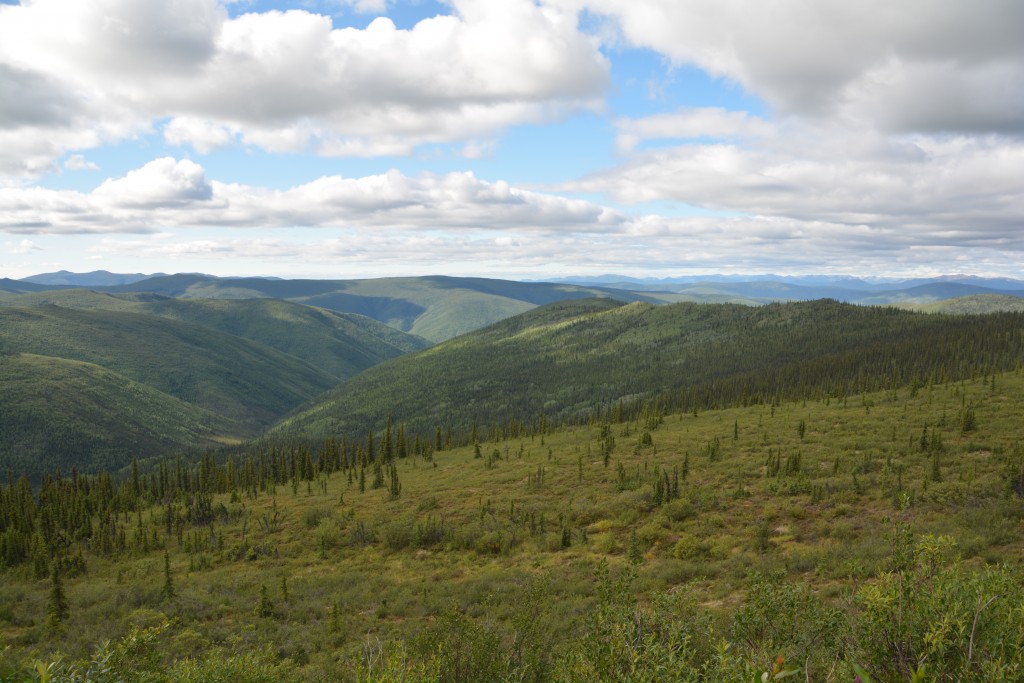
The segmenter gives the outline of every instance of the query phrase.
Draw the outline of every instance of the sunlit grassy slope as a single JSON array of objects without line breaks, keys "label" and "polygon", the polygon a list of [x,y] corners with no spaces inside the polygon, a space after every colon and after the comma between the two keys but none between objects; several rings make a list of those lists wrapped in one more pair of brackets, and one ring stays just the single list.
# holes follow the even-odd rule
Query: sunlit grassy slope
[{"label": "sunlit grassy slope", "polygon": [[[409,658],[429,658],[432,640],[418,641],[453,613],[511,636],[527,608],[544,632],[543,647],[559,654],[591,623],[600,562],[637,567],[639,593],[687,587],[716,618],[720,634],[731,637],[733,613],[744,603],[752,574],[778,572],[808,584],[816,596],[852,619],[863,618],[863,604],[848,597],[892,566],[894,521],[914,532],[950,535],[956,550],[936,560],[946,564],[957,553],[968,572],[991,563],[1020,564],[1024,545],[1024,508],[1008,477],[1020,468],[1024,378],[1019,371],[948,384],[704,412],[647,416],[628,423],[594,424],[478,444],[435,453],[432,462],[410,457],[396,463],[402,492],[393,498],[385,488],[360,491],[358,471],[285,484],[251,497],[241,491],[215,496],[216,522],[168,535],[162,505],[139,513],[140,534],[153,542],[114,560],[85,555],[89,571],[66,582],[71,612],[61,638],[51,639],[42,620],[49,583],[12,570],[0,584],[0,629],[14,656],[57,650],[81,655],[92,642],[124,634],[130,625],[176,620],[159,647],[177,657],[202,653],[213,644],[232,644],[233,651],[267,648],[295,666],[296,676],[347,680],[372,649],[403,638]],[[162,600],[163,548],[168,547],[176,598]],[[811,680],[834,680],[843,666],[817,670]],[[272,605],[263,617],[257,614],[263,586]],[[663,485],[678,486],[678,496],[667,496]],[[748,656],[739,644],[733,655]]]}]

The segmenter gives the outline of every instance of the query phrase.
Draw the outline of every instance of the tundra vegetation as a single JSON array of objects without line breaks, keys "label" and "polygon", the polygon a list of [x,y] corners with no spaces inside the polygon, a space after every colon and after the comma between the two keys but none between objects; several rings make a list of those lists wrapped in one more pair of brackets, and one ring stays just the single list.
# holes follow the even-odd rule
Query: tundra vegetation
[{"label": "tundra vegetation", "polygon": [[792,679],[821,681],[1024,681],[1024,447],[1021,443],[1024,377],[1019,366],[986,372],[979,356],[977,370],[858,391],[816,389],[791,400],[775,393],[721,400],[717,407],[636,400],[571,420],[541,417],[498,426],[414,431],[397,418],[364,432],[212,450],[197,458],[139,460],[116,472],[50,474],[37,485],[12,475],[0,489],[0,633],[4,634],[0,681],[738,681]]}]

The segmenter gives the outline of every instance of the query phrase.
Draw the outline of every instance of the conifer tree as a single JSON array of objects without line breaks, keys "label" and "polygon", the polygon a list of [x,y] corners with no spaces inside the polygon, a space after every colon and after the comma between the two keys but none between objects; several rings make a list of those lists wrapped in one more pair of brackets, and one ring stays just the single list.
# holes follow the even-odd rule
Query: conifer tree
[{"label": "conifer tree", "polygon": [[175,591],[170,566],[169,552],[165,549],[164,558],[164,583],[161,592],[161,596],[163,600],[168,601],[172,600],[175,596]]},{"label": "conifer tree", "polygon": [[67,601],[58,562],[54,561],[51,570],[51,589],[48,601],[47,610],[48,620],[51,628],[57,628],[69,615],[69,605]]},{"label": "conifer tree", "polygon": [[261,584],[260,595],[260,599],[255,611],[257,616],[266,618],[273,616],[273,603],[270,601],[267,588],[265,584]]},{"label": "conifer tree", "polygon": [[401,490],[401,485],[398,477],[397,468],[394,462],[391,462],[389,469],[390,484],[389,489],[390,496],[393,500],[399,497]]},{"label": "conifer tree", "polygon": [[382,457],[385,462],[388,462],[392,460],[394,456],[394,451],[392,433],[392,419],[391,415],[388,415],[381,446]]}]

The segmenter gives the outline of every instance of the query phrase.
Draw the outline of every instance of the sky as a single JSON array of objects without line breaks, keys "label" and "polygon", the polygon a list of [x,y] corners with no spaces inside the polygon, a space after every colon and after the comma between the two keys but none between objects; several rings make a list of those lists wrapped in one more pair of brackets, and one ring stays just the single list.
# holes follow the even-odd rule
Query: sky
[{"label": "sky", "polygon": [[0,278],[60,270],[336,278],[437,274],[532,279],[605,274],[657,277],[719,273],[825,274],[890,277],[956,274],[1024,278],[1024,3],[1014,0],[899,0],[339,0],[1,0],[0,5]]}]

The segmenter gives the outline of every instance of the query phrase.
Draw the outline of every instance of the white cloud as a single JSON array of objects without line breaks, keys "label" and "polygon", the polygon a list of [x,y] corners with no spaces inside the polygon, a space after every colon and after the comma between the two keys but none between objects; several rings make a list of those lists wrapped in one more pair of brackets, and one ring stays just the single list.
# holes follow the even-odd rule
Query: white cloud
[{"label": "white cloud", "polygon": [[283,191],[207,180],[203,167],[191,161],[160,158],[119,178],[106,180],[92,193],[31,188],[0,188],[0,229],[13,233],[64,234],[110,232],[145,232],[161,227],[380,227],[404,229],[505,229],[531,231],[568,230],[599,232],[610,230],[625,220],[624,216],[594,203],[514,188],[503,182],[486,182],[469,173],[427,174],[411,177],[396,171],[361,178],[325,177]]},{"label": "white cloud", "polygon": [[243,236],[222,231],[206,232],[202,238],[179,233],[136,238],[106,237],[88,251],[106,262],[130,263],[142,269],[214,272],[227,275],[266,273],[297,277],[372,277],[437,273],[441,262],[444,274],[544,277],[611,272],[669,276],[680,271],[714,273],[817,273],[934,275],[966,271],[1019,276],[1019,256],[999,248],[940,245],[895,246],[875,239],[877,233],[869,227],[758,218],[713,219],[705,217],[683,219],[639,219],[614,232],[587,234],[568,232],[521,233],[480,229],[471,232],[412,229],[332,229],[312,238],[294,232]]},{"label": "white cloud", "polygon": [[896,132],[926,131],[1024,133],[1024,41],[1020,40],[1024,17],[1024,5],[1016,0],[980,0],[968,3],[960,0],[865,0],[855,3],[842,0],[751,2],[744,0],[550,0],[569,10],[583,8],[614,19],[626,43],[655,50],[678,64],[693,64],[713,74],[735,81],[782,113],[855,120]]},{"label": "white cloud", "polygon": [[17,242],[8,241],[4,243],[4,248],[7,253],[13,255],[22,255],[29,254],[36,251],[42,251],[42,247],[37,246],[32,240],[24,239]]},{"label": "white cloud", "polygon": [[771,147],[754,152],[723,144],[697,145],[645,153],[619,174],[591,178],[574,189],[616,191],[628,200],[662,198],[749,209],[752,215],[671,217],[656,215],[628,215],[593,202],[521,189],[502,181],[488,182],[468,173],[406,175],[398,171],[356,178],[328,176],[283,191],[210,180],[201,166],[187,160],[159,159],[87,193],[31,188],[0,188],[0,231],[42,236],[99,233],[152,233],[144,237],[106,237],[92,248],[93,255],[116,260],[147,259],[151,270],[175,269],[160,262],[171,258],[183,270],[236,268],[287,275],[326,274],[332,266],[366,274],[436,272],[442,262],[445,272],[470,274],[627,272],[705,269],[729,272],[902,272],[924,268],[969,270],[971,265],[987,273],[1018,273],[1024,242],[1018,219],[1024,212],[1015,178],[1024,177],[1024,148],[984,148],[965,138],[938,145],[928,138],[898,149],[881,147],[859,158],[829,161],[831,151],[822,142],[817,157],[794,159]]},{"label": "white cloud", "polygon": [[804,221],[871,226],[879,231],[872,237],[889,247],[916,241],[923,244],[1008,244],[1019,250],[1024,244],[1019,216],[1024,215],[1024,142],[1010,143],[1003,139],[968,137],[938,139],[930,136],[877,136],[870,132],[794,125],[753,141],[749,146],[709,142],[638,152],[620,166],[562,186],[565,191],[606,193],[628,203],[669,200],[721,210]]},{"label": "white cloud", "polygon": [[620,151],[628,152],[644,141],[655,139],[733,138],[762,137],[774,133],[775,126],[761,118],[751,116],[744,111],[730,111],[720,108],[694,108],[683,108],[675,113],[659,114],[637,119],[621,118],[616,123],[618,134],[616,144]]},{"label": "white cloud", "polygon": [[150,162],[141,168],[131,171],[124,178],[106,180],[91,194],[92,198],[115,210],[127,208],[159,209],[177,206],[188,206],[207,202],[213,198],[213,189],[206,180],[204,169],[194,162],[187,160],[178,161],[165,157]]},{"label": "white cloud", "polygon": [[360,14],[383,14],[387,9],[390,4],[388,0],[335,0],[336,3],[342,6],[348,7]]},{"label": "white cloud", "polygon": [[63,164],[65,169],[71,171],[86,171],[99,170],[99,166],[93,162],[89,161],[81,154],[73,154],[68,157]]},{"label": "white cloud", "polygon": [[0,6],[0,85],[25,97],[5,98],[0,106],[0,143],[9,133],[24,141],[19,150],[0,144],[0,173],[9,177],[37,175],[66,150],[83,149],[138,134],[165,120],[164,136],[170,144],[190,144],[202,152],[237,142],[276,151],[310,150],[327,155],[410,154],[418,145],[488,139],[514,123],[545,121],[579,109],[599,107],[608,79],[608,65],[594,41],[577,30],[575,14],[525,0],[452,0],[452,14],[427,19],[404,31],[386,17],[377,18],[365,29],[335,29],[330,18],[304,11],[249,13],[231,19],[215,0],[175,0],[153,4],[121,0],[71,3],[60,0],[37,0],[21,6]]}]

